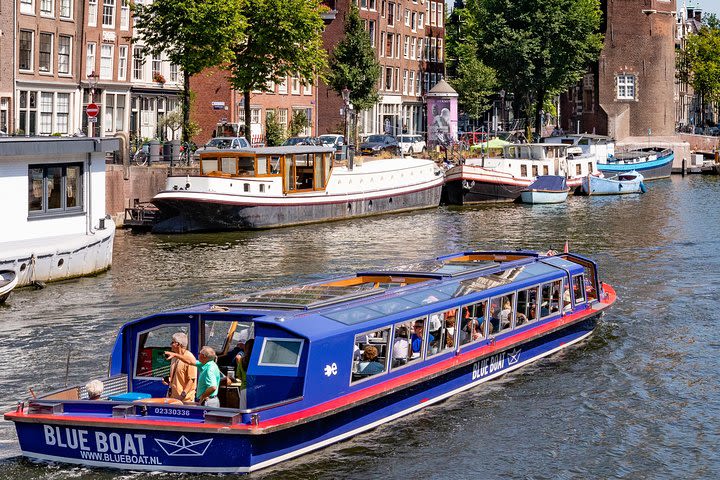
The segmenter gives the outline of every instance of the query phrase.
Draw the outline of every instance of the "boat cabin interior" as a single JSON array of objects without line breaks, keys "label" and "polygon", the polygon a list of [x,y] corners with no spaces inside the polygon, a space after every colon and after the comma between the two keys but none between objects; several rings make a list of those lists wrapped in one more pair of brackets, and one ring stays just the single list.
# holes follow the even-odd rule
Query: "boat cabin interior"
[{"label": "boat cabin interior", "polygon": [[536,160],[547,160],[564,159],[567,155],[567,145],[559,144],[512,144],[504,147],[504,154],[505,158],[510,158]]},{"label": "boat cabin interior", "polygon": [[245,150],[215,150],[204,152],[200,155],[200,176],[223,178],[272,177],[281,177],[283,182],[283,193],[291,193],[324,190],[330,177],[333,166],[335,152],[331,147],[317,146],[258,148],[251,151]]}]

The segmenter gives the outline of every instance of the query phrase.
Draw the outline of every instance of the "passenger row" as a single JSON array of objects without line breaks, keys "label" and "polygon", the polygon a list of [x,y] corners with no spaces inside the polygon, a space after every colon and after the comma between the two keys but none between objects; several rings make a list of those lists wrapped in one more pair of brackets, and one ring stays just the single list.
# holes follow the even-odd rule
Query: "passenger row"
[{"label": "passenger row", "polygon": [[[429,358],[441,353],[478,342],[551,316],[562,310],[567,311],[572,308],[573,300],[575,305],[598,298],[593,288],[586,288],[593,283],[585,280],[584,275],[575,275],[573,279],[573,296],[570,295],[570,289],[566,282],[558,280],[503,295],[481,300],[472,304],[397,323],[372,332],[363,333],[355,336],[352,378],[353,382],[387,371],[389,364],[392,369],[398,369],[424,358]],[[389,348],[391,336],[393,342]]]}]

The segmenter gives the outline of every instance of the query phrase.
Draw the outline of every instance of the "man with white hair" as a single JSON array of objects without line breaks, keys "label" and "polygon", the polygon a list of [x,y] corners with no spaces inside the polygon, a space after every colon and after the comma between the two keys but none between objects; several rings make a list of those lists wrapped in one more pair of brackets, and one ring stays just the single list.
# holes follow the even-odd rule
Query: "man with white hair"
[{"label": "man with white hair", "polygon": [[[191,352],[187,350],[188,342],[188,338],[186,334],[182,332],[178,332],[172,335],[171,349],[173,353],[179,355],[179,358],[173,358],[171,362],[169,380],[168,379],[169,389],[168,396],[179,400],[185,403],[192,403],[195,398],[196,389],[197,369],[195,365],[197,360]],[[178,361],[181,357],[184,361]]]},{"label": "man with white hair", "polygon": [[[222,376],[218,367],[215,361],[217,357],[213,348],[208,346],[203,346],[199,353],[199,361],[195,363],[195,366],[200,369],[198,380],[197,401],[198,404],[211,407],[220,407],[218,396],[220,381]],[[188,363],[187,358],[175,352],[165,352],[168,357],[184,363]]]},{"label": "man with white hair", "polygon": [[104,390],[104,385],[102,381],[98,380],[92,380],[86,384],[85,388],[87,392],[89,400],[99,400],[101,397]]}]

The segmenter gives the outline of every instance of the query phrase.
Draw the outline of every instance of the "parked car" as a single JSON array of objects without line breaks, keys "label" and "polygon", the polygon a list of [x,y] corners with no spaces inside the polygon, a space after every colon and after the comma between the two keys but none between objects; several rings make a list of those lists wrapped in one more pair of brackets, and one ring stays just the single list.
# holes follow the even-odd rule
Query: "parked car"
[{"label": "parked car", "polygon": [[360,152],[364,155],[374,155],[384,151],[398,156],[400,147],[397,140],[393,137],[389,135],[377,135],[370,135],[360,146]]},{"label": "parked car", "polygon": [[344,136],[337,134],[324,134],[317,137],[323,144],[329,146],[334,146],[337,150],[345,144]]},{"label": "parked car", "polygon": [[215,137],[203,146],[194,151],[193,157],[197,160],[199,157],[200,153],[210,150],[225,149],[250,149],[251,145],[245,137]]},{"label": "parked car", "polygon": [[322,145],[321,141],[315,137],[289,137],[281,146],[288,146],[309,145]]},{"label": "parked car", "polygon": [[421,135],[401,135],[397,137],[398,143],[404,154],[412,155],[416,153],[424,153],[426,150],[426,143]]}]

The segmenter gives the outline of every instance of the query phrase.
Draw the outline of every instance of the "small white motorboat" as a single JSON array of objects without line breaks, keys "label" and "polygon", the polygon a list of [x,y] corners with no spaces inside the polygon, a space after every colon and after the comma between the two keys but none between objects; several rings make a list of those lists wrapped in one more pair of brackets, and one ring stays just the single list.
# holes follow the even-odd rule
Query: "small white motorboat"
[{"label": "small white motorboat", "polygon": [[521,190],[521,199],[523,203],[534,204],[544,204],[561,203],[566,200],[570,190],[564,176],[552,175],[546,175],[542,176],[538,176],[536,180],[525,189]]},{"label": "small white motorboat", "polygon": [[16,272],[12,270],[0,270],[0,303],[3,303],[8,297],[17,284],[18,278]]},{"label": "small white motorboat", "polygon": [[643,175],[634,170],[626,173],[621,173],[607,178],[589,175],[582,180],[582,192],[587,195],[610,195],[640,193],[645,193],[646,189],[643,181],[644,179]]}]

